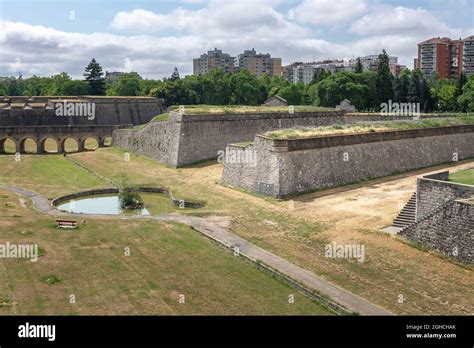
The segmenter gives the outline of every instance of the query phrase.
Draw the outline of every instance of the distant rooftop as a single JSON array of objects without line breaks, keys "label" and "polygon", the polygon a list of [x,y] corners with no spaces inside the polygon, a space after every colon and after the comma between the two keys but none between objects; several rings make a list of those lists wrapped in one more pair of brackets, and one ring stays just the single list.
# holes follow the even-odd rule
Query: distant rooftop
[{"label": "distant rooftop", "polygon": [[436,37],[429,39],[419,43],[419,45],[430,44],[447,44],[451,43],[452,40],[450,38],[446,37],[441,38],[439,37]]},{"label": "distant rooftop", "polygon": [[469,41],[474,40],[474,34],[463,39],[462,38],[456,39],[452,39],[448,37],[435,37],[424,41],[418,44],[419,45],[432,44],[442,44],[459,43],[465,41]]}]

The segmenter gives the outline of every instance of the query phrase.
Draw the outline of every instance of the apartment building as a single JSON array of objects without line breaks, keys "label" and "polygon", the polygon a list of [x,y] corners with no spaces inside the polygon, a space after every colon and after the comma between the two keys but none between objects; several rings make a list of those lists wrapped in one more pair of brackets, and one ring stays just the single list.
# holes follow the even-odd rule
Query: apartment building
[{"label": "apartment building", "polygon": [[282,68],[282,76],[288,81],[292,83],[296,83],[301,82],[305,84],[309,84],[312,80],[315,73],[319,70],[325,70],[330,72],[335,73],[339,71],[349,70],[348,63],[342,60],[326,60],[319,62],[308,62],[310,63],[297,62],[293,63]]},{"label": "apartment building", "polygon": [[281,58],[272,58],[268,52],[267,54],[257,53],[253,47],[251,50],[246,50],[241,54],[238,55],[237,60],[237,67],[239,70],[246,69],[252,73],[259,77],[264,74],[271,76],[281,76],[282,72]]},{"label": "apartment building", "polygon": [[302,82],[306,84],[310,83],[314,75],[315,71],[314,65],[310,63],[296,62],[282,68],[282,75],[288,82],[295,83]]},{"label": "apartment building", "polygon": [[340,71],[349,71],[350,69],[349,63],[348,61],[340,60],[325,60],[323,61],[314,63],[314,66],[317,71],[318,69],[327,71],[333,74]]},{"label": "apartment building", "polygon": [[203,54],[198,58],[193,59],[193,75],[200,75],[205,74],[217,68],[221,68],[224,72],[231,73],[236,71],[235,62],[236,58],[215,48],[213,51],[208,51],[207,54]]},{"label": "apartment building", "polygon": [[463,44],[462,51],[463,52],[462,59],[462,69],[465,75],[468,76],[472,74],[474,74],[474,35],[471,35],[463,40]]},{"label": "apartment building", "polygon": [[[377,70],[379,63],[379,55],[369,55],[360,57],[359,58],[364,69],[365,70]],[[398,64],[398,57],[393,56],[389,56],[389,65],[390,65],[394,66]],[[350,61],[351,65],[351,66],[355,66],[355,62],[358,60],[354,59]]]},{"label": "apartment building", "polygon": [[[376,71],[379,65],[379,55],[369,55],[367,56],[359,57],[361,63],[364,70],[369,70]],[[402,69],[406,68],[406,66],[398,64],[398,57],[394,56],[389,56],[389,65],[390,71],[393,76],[399,76]],[[357,63],[357,59],[352,59],[348,62],[353,71]]]},{"label": "apartment building", "polygon": [[473,35],[464,39],[454,40],[447,37],[439,38],[432,38],[418,44],[418,50],[417,67],[420,68],[424,75],[428,75],[435,71],[440,78],[458,78],[463,71],[467,76],[473,73],[474,56]]},{"label": "apartment building", "polygon": [[399,76],[401,71],[407,67],[405,65],[395,64],[389,64],[390,71],[393,76],[397,77]]}]

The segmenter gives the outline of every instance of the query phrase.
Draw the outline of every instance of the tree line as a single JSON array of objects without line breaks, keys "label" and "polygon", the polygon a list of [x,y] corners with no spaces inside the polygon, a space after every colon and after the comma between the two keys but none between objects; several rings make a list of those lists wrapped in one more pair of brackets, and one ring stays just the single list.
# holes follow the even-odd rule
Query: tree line
[{"label": "tree line", "polygon": [[348,99],[360,111],[378,111],[383,103],[393,102],[404,103],[419,103],[422,112],[474,112],[474,74],[468,78],[462,73],[458,79],[441,79],[434,73],[426,77],[419,69],[411,70],[405,69],[395,78],[390,72],[388,54],[384,50],[379,56],[379,64],[376,71],[363,71],[360,60],[353,71],[343,71],[332,74],[324,70],[318,70],[309,84],[298,83],[294,84],[287,81],[282,77],[264,75],[257,77],[245,69],[231,74],[217,68],[201,76],[191,75],[181,78],[176,68],[170,77],[159,80],[143,79],[135,72],[124,74],[115,79],[105,79],[100,65],[94,58],[84,70],[84,80],[73,80],[68,74],[63,73],[49,77],[34,76],[26,79],[13,77],[0,80],[0,95],[98,95],[121,96],[151,96],[164,99],[165,106],[202,104],[217,105],[261,105],[268,98],[277,95],[287,100],[289,105],[314,105],[334,108],[342,99]]}]

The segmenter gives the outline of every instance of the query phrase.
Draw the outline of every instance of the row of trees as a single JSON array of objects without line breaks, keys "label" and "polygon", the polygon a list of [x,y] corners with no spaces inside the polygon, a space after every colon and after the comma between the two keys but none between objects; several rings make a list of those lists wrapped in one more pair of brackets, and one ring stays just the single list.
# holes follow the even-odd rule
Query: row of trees
[{"label": "row of trees", "polygon": [[112,80],[104,80],[102,67],[93,59],[85,69],[84,80],[73,80],[65,72],[51,77],[11,78],[0,81],[0,95],[83,95],[152,96],[164,99],[167,106],[200,104],[223,105],[235,104],[250,105],[261,105],[267,98],[277,95],[287,100],[290,105],[313,105],[333,107],[344,99],[348,99],[361,111],[376,111],[380,109],[381,104],[389,101],[401,103],[420,103],[421,110],[425,112],[440,111],[474,111],[474,75],[468,79],[462,74],[458,80],[441,79],[434,73],[427,77],[418,69],[411,71],[405,68],[398,77],[393,77],[390,72],[388,56],[384,50],[379,56],[379,65],[377,71],[363,71],[360,61],[352,72],[338,72],[334,74],[321,70],[316,72],[310,84],[299,83],[295,84],[290,83],[280,76],[271,77],[264,75],[258,78],[247,70],[229,74],[217,69],[200,76],[191,75],[181,79],[176,68],[171,76],[162,80],[154,80],[142,79],[136,72],[128,73]]},{"label": "row of trees", "polygon": [[42,77],[34,76],[24,80],[21,75],[17,78],[11,77],[0,81],[0,95],[8,95],[13,96],[17,95],[34,96],[48,96],[71,95],[104,95],[106,90],[102,67],[93,59],[85,69],[84,76],[85,80],[73,80],[66,72],[49,77]]}]

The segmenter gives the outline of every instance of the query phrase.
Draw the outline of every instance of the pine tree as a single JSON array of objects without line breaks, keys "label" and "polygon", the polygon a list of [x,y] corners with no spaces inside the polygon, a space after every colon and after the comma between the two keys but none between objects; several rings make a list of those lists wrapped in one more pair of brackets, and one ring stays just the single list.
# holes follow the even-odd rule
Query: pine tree
[{"label": "pine tree", "polygon": [[384,49],[379,56],[379,64],[377,69],[376,82],[375,80],[376,92],[376,105],[380,105],[383,103],[387,103],[394,98],[394,93],[392,81],[392,76],[390,71],[389,62],[389,56]]},{"label": "pine tree", "polygon": [[458,80],[457,79],[456,88],[456,97],[459,97],[463,92],[463,88],[467,81],[466,74],[465,76],[464,72],[461,72],[461,73]]},{"label": "pine tree", "polygon": [[91,95],[105,95],[105,80],[103,77],[103,72],[102,68],[98,62],[97,63],[94,57],[85,69],[85,73],[83,75],[88,82],[90,87]]},{"label": "pine tree", "polygon": [[312,82],[311,80],[310,85],[316,84],[317,83],[325,79],[330,76],[331,76],[331,72],[327,70],[323,69],[316,69],[313,75]]},{"label": "pine tree", "polygon": [[408,102],[413,103],[420,103],[421,105],[420,97],[421,99],[421,83],[423,76],[423,75],[421,71],[422,70],[416,69],[412,72],[409,85],[408,92]]},{"label": "pine tree", "polygon": [[356,61],[356,64],[354,69],[355,73],[362,73],[363,71],[363,65],[362,65],[360,57],[358,57]]},{"label": "pine tree", "polygon": [[410,85],[411,73],[408,69],[404,69],[400,74],[399,76],[394,79],[394,98],[396,102],[400,103],[404,103],[408,102],[409,87]]},{"label": "pine tree", "polygon": [[170,80],[175,81],[175,80],[179,80],[180,78],[180,77],[177,67],[175,67],[173,72],[170,78]]}]

